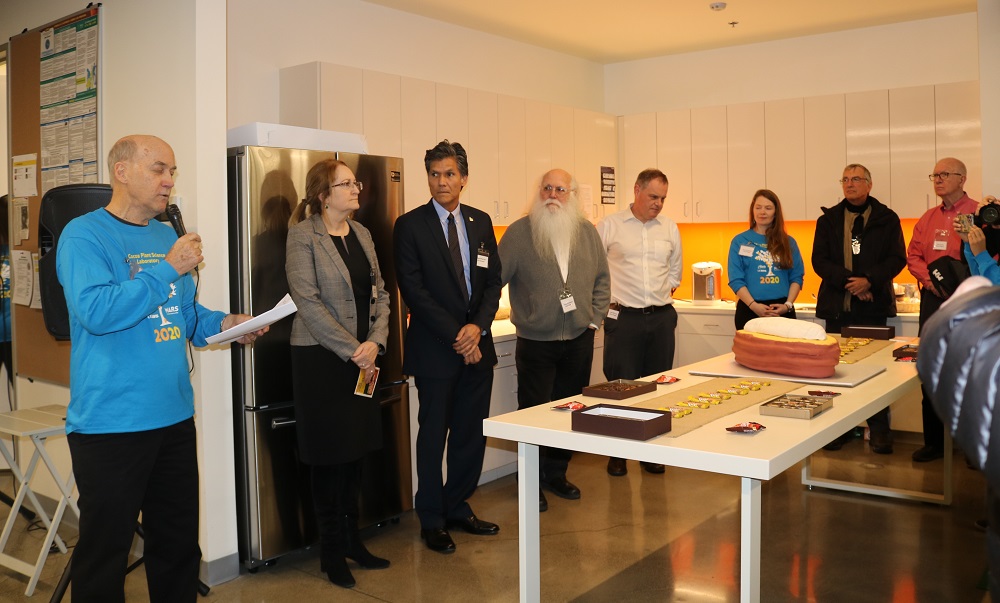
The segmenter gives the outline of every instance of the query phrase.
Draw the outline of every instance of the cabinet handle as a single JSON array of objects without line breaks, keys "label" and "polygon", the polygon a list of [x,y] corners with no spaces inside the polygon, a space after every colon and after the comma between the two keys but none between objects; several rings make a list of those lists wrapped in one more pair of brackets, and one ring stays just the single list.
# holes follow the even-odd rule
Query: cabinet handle
[{"label": "cabinet handle", "polygon": [[494,213],[494,217],[495,219],[499,219],[499,203],[498,201],[494,201],[495,209]]},{"label": "cabinet handle", "polygon": [[292,418],[283,418],[276,418],[271,421],[271,428],[275,429],[296,424],[296,419]]},{"label": "cabinet handle", "polygon": [[686,217],[688,216],[687,212],[687,208],[688,202],[685,201],[683,204],[683,208],[682,210],[683,212],[683,216]]},{"label": "cabinet handle", "polygon": [[705,323],[704,326],[707,327],[713,327],[717,328],[721,325],[714,323]]},{"label": "cabinet handle", "polygon": [[509,202],[505,201],[505,205],[504,218],[508,218],[509,216]]},{"label": "cabinet handle", "polygon": [[697,202],[695,205],[695,216],[700,216],[700,208],[701,202]]}]

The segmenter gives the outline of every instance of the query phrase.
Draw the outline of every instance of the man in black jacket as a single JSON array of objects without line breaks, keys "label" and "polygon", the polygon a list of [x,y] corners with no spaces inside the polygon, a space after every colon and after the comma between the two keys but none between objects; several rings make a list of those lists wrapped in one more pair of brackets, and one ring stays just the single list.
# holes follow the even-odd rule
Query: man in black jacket
[{"label": "man in black jacket", "polygon": [[[858,325],[885,326],[888,317],[897,315],[892,280],[906,265],[906,251],[899,217],[895,212],[870,195],[872,181],[870,171],[860,164],[850,164],[844,170],[841,181],[845,198],[832,208],[826,209],[816,224],[812,261],[813,268],[822,280],[817,301],[816,316],[825,320],[827,333],[840,333],[843,326]],[[872,452],[890,455],[893,451],[889,420],[889,409],[885,408],[868,419]],[[826,446],[827,450],[838,450],[850,437],[849,433]]]}]

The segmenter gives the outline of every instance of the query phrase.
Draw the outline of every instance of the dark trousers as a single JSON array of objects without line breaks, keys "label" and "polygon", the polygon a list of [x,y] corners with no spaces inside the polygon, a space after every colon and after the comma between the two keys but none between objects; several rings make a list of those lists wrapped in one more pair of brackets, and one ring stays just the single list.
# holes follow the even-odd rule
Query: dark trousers
[{"label": "dark trousers", "polygon": [[645,314],[620,310],[617,319],[605,319],[604,374],[607,379],[633,379],[672,369],[675,346],[675,332],[677,324],[677,313],[672,305],[667,305],[655,312]]},{"label": "dark trousers", "polygon": [[[840,334],[844,326],[885,326],[887,323],[887,318],[855,317],[849,312],[842,312],[838,319],[830,319],[826,320],[826,332]],[[872,433],[883,434],[888,434],[890,430],[890,408],[886,407],[870,417],[867,422],[869,428]]]},{"label": "dark trousers", "polygon": [[[735,310],[735,329],[742,330],[748,321],[759,317],[750,307],[741,300],[738,299]],[[763,305],[784,304],[787,300],[787,296],[782,298],[769,300],[755,300]],[[790,319],[796,319],[795,311],[792,307],[783,317]]]},{"label": "dark trousers", "polygon": [[68,434],[68,441],[79,495],[80,521],[79,539],[73,554],[71,569],[72,598],[75,603],[86,602],[105,603],[124,602],[124,584],[128,557],[140,512],[144,530],[144,563],[151,603],[192,602],[196,600],[201,553],[198,542],[199,491],[195,425],[193,418],[174,425],[150,431],[114,434]]},{"label": "dark trousers", "polygon": [[[539,341],[518,337],[516,342],[515,361],[517,370],[518,396],[518,409],[532,407],[552,401],[581,394],[582,388],[589,384],[593,358],[594,330],[589,328],[572,340]],[[572,452],[558,448],[540,447],[540,476],[542,480],[564,478]]]},{"label": "dark trousers", "polygon": [[348,552],[348,519],[356,525],[359,513],[359,499],[361,487],[361,473],[362,461],[360,460],[330,465],[311,465],[311,484],[314,510],[320,534],[321,552],[321,567],[326,569],[328,560],[338,557],[343,558]]},{"label": "dark trousers", "polygon": [[[464,366],[457,377],[441,379],[415,376],[419,399],[418,419],[419,427],[416,444],[418,488],[415,498],[415,507],[423,529],[444,528],[447,519],[467,518],[472,512],[467,500],[475,492],[481,472],[486,441],[482,431],[482,421],[488,417],[493,376],[492,369]],[[441,465],[447,442],[447,481],[443,481]]]},{"label": "dark trousers", "polygon": [[[934,409],[929,395],[926,389],[921,385],[922,397],[922,419],[924,443],[927,446],[943,449],[944,443],[944,426]],[[931,293],[927,288],[921,289],[919,317],[919,334],[922,334],[923,326],[933,313],[938,310],[945,300]]]}]

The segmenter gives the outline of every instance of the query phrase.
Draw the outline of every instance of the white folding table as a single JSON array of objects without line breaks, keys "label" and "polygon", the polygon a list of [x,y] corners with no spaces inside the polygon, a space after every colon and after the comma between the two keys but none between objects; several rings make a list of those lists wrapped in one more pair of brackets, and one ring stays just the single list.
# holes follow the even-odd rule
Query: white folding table
[{"label": "white folding table", "polygon": [[[0,413],[0,433],[20,438],[28,438],[33,442],[34,451],[25,469],[22,473],[5,441],[0,437],[0,453],[9,465],[18,486],[13,505],[0,537],[0,564],[30,578],[24,595],[31,596],[35,588],[53,542],[63,554],[68,550],[57,532],[67,506],[71,507],[79,518],[79,509],[73,497],[74,477],[72,473],[64,480],[45,447],[46,438],[65,434],[66,407],[58,405],[48,405],[40,407]],[[26,497],[48,531],[34,565],[4,553],[17,517]],[[53,516],[49,518],[30,487],[30,482],[38,465],[40,458],[59,488],[61,495]]]},{"label": "white folding table", "polygon": [[[519,548],[520,601],[533,603],[540,601],[540,520],[537,502],[539,482],[538,446],[547,446],[741,477],[741,602],[760,601],[761,499],[761,482],[777,476],[917,386],[919,382],[914,364],[894,362],[891,345],[858,363],[879,363],[886,371],[852,388],[823,387],[840,392],[831,409],[809,420],[770,416],[760,417],[757,405],[738,411],[677,437],[661,436],[644,442],[571,431],[569,413],[554,412],[550,409],[556,402],[489,418],[484,421],[484,436],[518,442]],[[767,429],[751,436],[726,432],[725,427],[747,421],[766,423]],[[682,388],[703,383],[710,378],[685,374],[705,363],[698,363],[669,371],[683,376]],[[618,404],[632,404],[663,394],[659,391],[626,400]],[[805,385],[792,393],[803,393],[816,387]]]}]

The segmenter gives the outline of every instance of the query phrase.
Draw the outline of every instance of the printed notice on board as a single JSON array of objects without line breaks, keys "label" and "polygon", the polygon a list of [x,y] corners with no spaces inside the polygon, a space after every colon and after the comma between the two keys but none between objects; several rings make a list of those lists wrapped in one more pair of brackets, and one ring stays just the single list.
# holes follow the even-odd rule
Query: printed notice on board
[{"label": "printed notice on board", "polygon": [[67,184],[98,182],[97,139],[97,87],[98,17],[92,13],[76,21],[41,32],[40,62],[40,122],[42,194],[55,187]]},{"label": "printed notice on board", "polygon": [[603,166],[601,168],[601,204],[615,204],[615,167]]},{"label": "printed notice on board", "polygon": [[12,250],[11,253],[14,287],[13,294],[13,302],[17,304],[26,306],[30,304],[32,296],[34,269],[31,264],[31,252],[24,250]]},{"label": "printed notice on board", "polygon": [[32,153],[12,157],[12,168],[13,176],[12,193],[14,197],[30,197],[38,195],[37,184],[37,154]]}]

